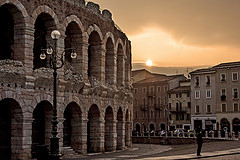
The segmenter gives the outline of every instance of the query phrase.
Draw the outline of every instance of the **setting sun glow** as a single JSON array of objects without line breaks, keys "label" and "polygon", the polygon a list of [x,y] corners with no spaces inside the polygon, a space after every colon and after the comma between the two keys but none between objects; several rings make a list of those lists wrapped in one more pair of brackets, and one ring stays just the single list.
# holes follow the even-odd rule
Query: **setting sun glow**
[{"label": "setting sun glow", "polygon": [[146,65],[147,66],[152,66],[152,61],[151,60],[147,60]]}]

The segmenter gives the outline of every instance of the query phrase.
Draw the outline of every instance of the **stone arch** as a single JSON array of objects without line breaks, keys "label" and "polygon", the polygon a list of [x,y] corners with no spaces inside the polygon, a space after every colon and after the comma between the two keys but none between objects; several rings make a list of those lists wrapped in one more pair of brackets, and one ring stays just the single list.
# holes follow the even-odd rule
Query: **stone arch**
[{"label": "stone arch", "polygon": [[100,29],[96,24],[92,24],[91,27],[90,25],[87,31],[89,38],[91,34],[91,33],[95,31],[97,32],[100,37],[101,43],[103,39],[103,35]]},{"label": "stone arch", "polygon": [[59,23],[57,17],[53,11],[47,6],[40,6],[32,13],[34,24],[34,30],[35,28],[34,35],[33,55],[33,69],[37,69],[43,67],[50,67],[48,61],[49,63],[49,55],[45,54],[48,56],[43,60],[44,59],[40,59],[41,49],[47,48],[49,42],[52,42],[51,33],[53,30],[58,29]]},{"label": "stone arch", "polygon": [[237,136],[240,131],[240,119],[238,118],[234,118],[232,121],[232,129],[235,134],[236,134]]},{"label": "stone arch", "polygon": [[123,120],[123,112],[121,107],[119,107],[117,114],[117,149],[123,149],[124,143],[124,136],[123,132],[124,134],[123,125],[124,125]]},{"label": "stone arch", "polygon": [[82,142],[82,131],[82,112],[80,106],[75,102],[70,102],[66,107],[64,111],[64,115],[63,130],[63,146],[70,147],[75,151],[80,152],[82,148],[81,144]]},{"label": "stone arch", "polygon": [[100,122],[101,124],[100,117],[100,111],[97,105],[93,104],[90,108],[88,112],[88,116],[87,131],[87,152],[100,152],[101,150],[101,133],[101,129]]},{"label": "stone arch", "polygon": [[[106,44],[108,39],[110,38],[112,41],[114,45],[115,43],[115,39],[113,34],[109,31],[109,32],[106,33],[104,39],[103,38],[103,43],[106,50]],[[114,51],[115,51],[115,45],[114,47]],[[116,52],[114,52],[114,53],[115,53]]]},{"label": "stone arch", "polygon": [[[65,29],[65,36],[66,36],[64,40],[65,52],[65,63],[67,62],[71,64],[71,66],[77,70],[82,70],[83,68],[83,61],[82,46],[83,42],[82,31],[83,28],[79,28],[82,27],[79,19],[77,19],[78,21],[70,21]],[[72,51],[73,53],[74,51],[77,53],[77,57],[76,58],[72,58],[71,55]],[[70,66],[66,65],[65,64],[65,68],[70,68]],[[79,24],[80,22],[80,26]]]},{"label": "stone arch", "polygon": [[166,130],[166,124],[164,123],[160,123],[160,127],[159,125],[160,130]]},{"label": "stone arch", "polygon": [[225,126],[226,127],[228,132],[230,131],[230,123],[226,118],[222,118],[220,122],[221,130],[222,131],[224,131]]},{"label": "stone arch", "polygon": [[97,31],[92,31],[89,36],[88,43],[89,43],[88,50],[88,76],[90,77],[94,77],[101,81],[102,78],[102,73],[103,69],[102,62],[102,53],[103,51],[102,46],[101,37]]},{"label": "stone arch", "polygon": [[43,6],[38,6],[33,12],[32,14],[33,24],[35,24],[37,19],[40,14],[44,13],[48,14],[53,18],[54,22],[54,23],[56,26],[56,28],[54,28],[59,30],[61,28],[57,28],[59,27],[59,21],[57,16],[53,10],[49,7],[45,5],[41,5]]},{"label": "stone arch", "polygon": [[25,47],[22,46],[22,44],[25,44],[26,38],[24,35],[25,34],[26,20],[28,16],[27,12],[25,8],[20,2],[11,0],[9,1],[4,1],[0,3],[0,17],[1,21],[0,28],[0,60],[10,59],[14,60],[18,60],[22,62],[24,62],[25,54]]},{"label": "stone arch", "polygon": [[115,83],[116,79],[115,73],[116,67],[115,55],[114,48],[114,39],[112,37],[108,37],[105,44],[106,51],[105,58],[105,79],[106,83],[113,84]]},{"label": "stone arch", "polygon": [[115,135],[114,129],[114,125],[113,127],[114,121],[114,115],[113,110],[111,106],[109,106],[106,108],[105,115],[105,142],[104,147],[105,145],[105,151],[110,151],[114,150],[114,133]]},{"label": "stone arch", "polygon": [[48,101],[45,100],[38,103],[33,112],[32,133],[32,146],[31,150],[32,158],[36,158],[37,154],[37,146],[40,145],[49,145],[50,143],[49,137],[51,137],[51,132],[52,124],[51,126],[52,110],[53,108],[51,103]]},{"label": "stone arch", "polygon": [[79,28],[81,31],[81,33],[84,33],[84,29],[85,30],[83,25],[80,19],[75,15],[71,15],[67,17],[66,18],[63,23],[64,27],[64,32],[66,32],[66,29],[68,25],[72,22],[73,22],[77,23]]},{"label": "stone arch", "polygon": [[152,122],[150,122],[149,125],[149,129],[150,133],[151,131],[155,131],[155,124]]},{"label": "stone arch", "polygon": [[124,83],[125,77],[124,79],[125,73],[124,75],[125,69],[125,59],[124,54],[123,43],[121,39],[118,39],[116,47],[117,51],[116,54],[117,52],[117,85],[124,85]]},{"label": "stone arch", "polygon": [[141,127],[140,123],[136,123],[135,126],[135,131],[136,131],[138,136],[142,135],[141,134]]},{"label": "stone arch", "polygon": [[14,99],[10,98],[5,98],[0,100],[1,111],[0,112],[0,129],[1,127],[0,134],[0,159],[19,159],[20,153],[21,148],[22,150],[23,144],[23,140],[22,142],[23,134],[23,114],[22,109],[18,102]]}]

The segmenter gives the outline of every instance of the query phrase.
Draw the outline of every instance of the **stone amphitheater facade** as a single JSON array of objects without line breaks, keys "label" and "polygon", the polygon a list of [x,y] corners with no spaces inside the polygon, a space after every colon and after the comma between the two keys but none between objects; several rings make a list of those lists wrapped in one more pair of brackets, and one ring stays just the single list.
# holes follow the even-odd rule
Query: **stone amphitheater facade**
[{"label": "stone amphitheater facade", "polygon": [[61,36],[58,41],[57,46],[59,53],[68,47],[75,47],[78,55],[76,59],[71,59],[68,52],[65,53],[65,64],[62,68],[58,70],[57,93],[58,133],[60,148],[60,152],[66,147],[71,147],[74,151],[79,153],[113,151],[131,146],[132,114],[133,104],[132,106],[131,65],[131,44],[126,35],[117,27],[113,21],[111,12],[107,10],[100,10],[97,4],[83,0],[0,0],[0,15],[1,19],[0,30],[0,146],[0,159],[30,159],[36,157],[36,150],[38,145],[49,145],[49,138],[51,135],[51,125],[53,94],[53,72],[49,67],[49,57],[44,60],[39,59],[41,48],[46,48],[48,43],[52,43],[50,35],[52,30],[60,30]]}]

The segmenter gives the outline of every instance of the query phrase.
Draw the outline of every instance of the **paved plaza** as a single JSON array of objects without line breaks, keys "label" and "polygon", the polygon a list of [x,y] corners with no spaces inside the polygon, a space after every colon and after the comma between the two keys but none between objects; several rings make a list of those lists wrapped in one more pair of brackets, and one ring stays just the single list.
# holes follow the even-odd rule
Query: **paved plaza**
[{"label": "paved plaza", "polygon": [[123,151],[118,151],[113,153],[93,154],[82,155],[66,156],[62,159],[65,160],[91,159],[100,160],[110,160],[131,159],[154,160],[170,160],[193,159],[216,160],[240,160],[240,141],[223,141],[219,142],[214,142],[204,143],[202,150],[201,157],[197,157],[196,154],[197,144],[177,145],[162,145],[140,144],[134,144],[132,149],[130,149]]}]

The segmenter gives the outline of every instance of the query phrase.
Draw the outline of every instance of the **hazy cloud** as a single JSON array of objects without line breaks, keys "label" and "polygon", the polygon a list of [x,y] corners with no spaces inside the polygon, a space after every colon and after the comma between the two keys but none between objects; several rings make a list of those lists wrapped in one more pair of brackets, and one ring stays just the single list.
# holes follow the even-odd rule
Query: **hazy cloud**
[{"label": "hazy cloud", "polygon": [[129,35],[141,33],[143,28],[152,27],[152,26],[161,28],[161,30],[167,32],[177,41],[190,45],[206,47],[213,46],[226,46],[239,47],[240,41],[240,0],[92,0],[100,5],[102,9],[107,8],[112,12],[114,9],[113,17],[115,21],[120,27],[125,32]]}]

